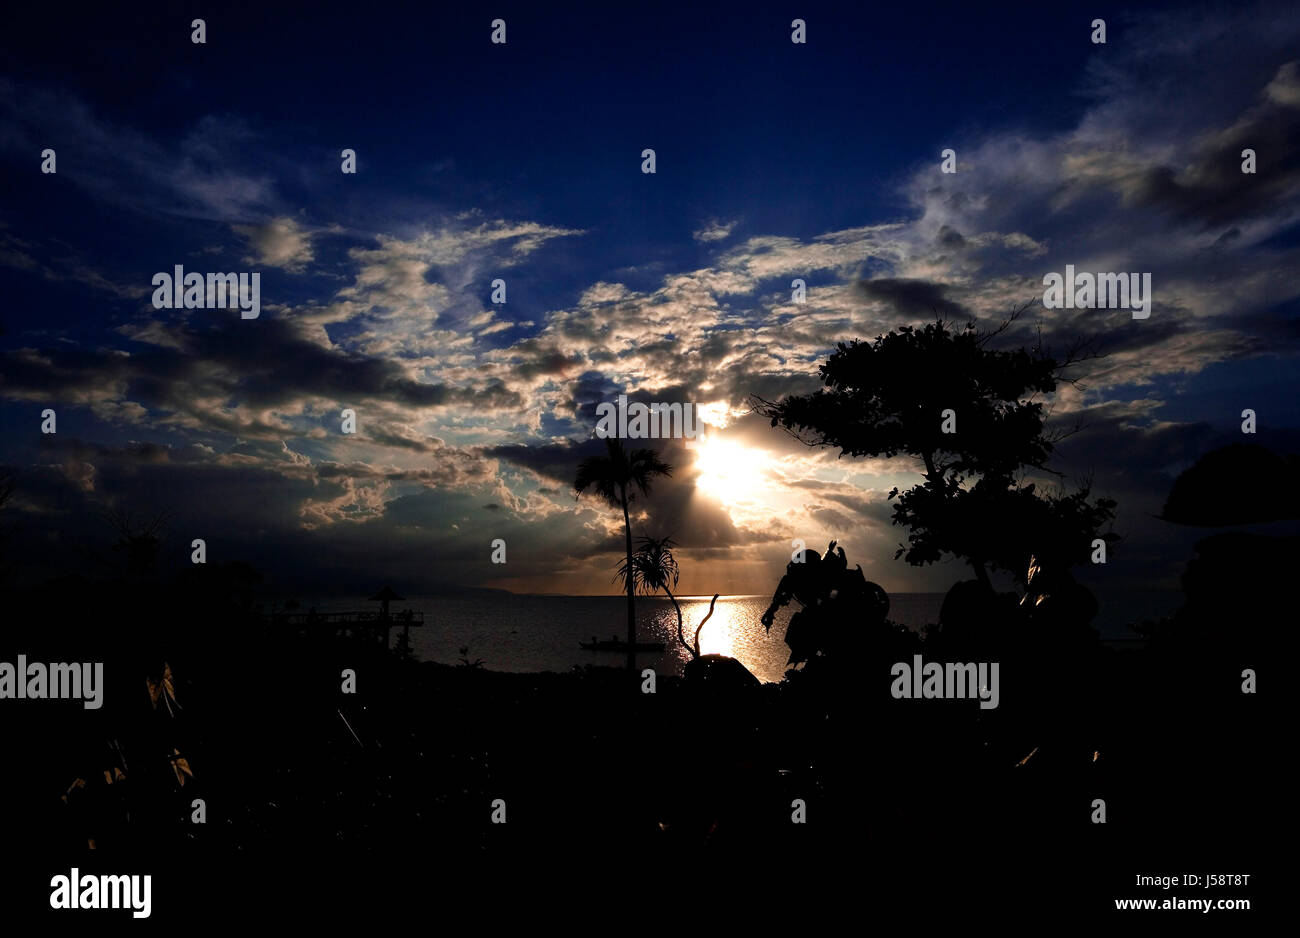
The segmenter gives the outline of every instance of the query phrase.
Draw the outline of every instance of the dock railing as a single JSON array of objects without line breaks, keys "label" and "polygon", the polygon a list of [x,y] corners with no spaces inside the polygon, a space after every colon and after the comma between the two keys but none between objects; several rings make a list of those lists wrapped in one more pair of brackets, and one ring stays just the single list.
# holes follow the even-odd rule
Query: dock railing
[{"label": "dock railing", "polygon": [[386,616],[380,611],[367,610],[363,611],[271,613],[264,615],[270,624],[300,628],[316,626],[338,628],[411,626],[418,627],[423,625],[424,615],[422,611],[406,610],[390,613]]}]

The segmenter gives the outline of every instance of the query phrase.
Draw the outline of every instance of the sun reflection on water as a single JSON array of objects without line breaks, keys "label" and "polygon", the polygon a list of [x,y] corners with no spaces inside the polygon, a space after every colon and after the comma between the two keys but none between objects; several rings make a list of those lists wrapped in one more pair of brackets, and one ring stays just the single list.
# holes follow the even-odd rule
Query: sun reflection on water
[{"label": "sun reflection on water", "polygon": [[[769,635],[761,625],[760,617],[766,605],[766,598],[759,596],[733,595],[719,597],[713,612],[700,634],[700,654],[716,654],[736,658],[763,681],[779,681],[784,673],[788,650],[781,639],[784,629],[775,629]],[[651,627],[656,639],[666,642],[666,656],[683,666],[692,658],[678,641],[676,612],[666,601],[651,616]],[[693,643],[696,629],[708,614],[711,596],[677,597],[682,609],[684,637],[688,643]]]}]

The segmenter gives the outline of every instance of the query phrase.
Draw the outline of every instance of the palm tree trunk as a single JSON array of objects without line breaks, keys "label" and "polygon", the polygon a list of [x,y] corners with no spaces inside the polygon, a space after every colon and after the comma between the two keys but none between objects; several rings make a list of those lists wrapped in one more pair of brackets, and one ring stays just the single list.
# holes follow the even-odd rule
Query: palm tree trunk
[{"label": "palm tree trunk", "polygon": [[620,492],[625,524],[626,553],[628,574],[626,580],[628,624],[627,670],[635,671],[636,662],[635,658],[636,626],[634,593],[635,589],[635,578],[633,574],[632,558],[633,554],[630,526],[630,519],[626,486],[621,486]]}]

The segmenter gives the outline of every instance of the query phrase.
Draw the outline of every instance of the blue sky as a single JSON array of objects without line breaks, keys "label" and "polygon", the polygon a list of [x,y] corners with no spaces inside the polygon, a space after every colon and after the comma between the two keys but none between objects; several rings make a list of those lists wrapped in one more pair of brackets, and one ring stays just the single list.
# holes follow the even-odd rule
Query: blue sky
[{"label": "blue sky", "polygon": [[[175,551],[196,535],[300,588],[368,582],[376,566],[414,591],[440,582],[605,592],[619,539],[612,516],[566,490],[590,434],[593,404],[618,393],[707,404],[716,450],[667,446],[678,474],[649,502],[637,528],[678,535],[687,592],[768,591],[796,536],[816,545],[836,536],[886,589],[942,589],[963,573],[953,566],[917,570],[891,558],[902,532],[889,526],[885,493],[914,467],[808,452],[746,414],[748,395],[805,392],[833,343],[932,318],[934,309],[991,323],[1062,268],[1152,271],[1156,305],[1140,323],[1123,311],[1033,310],[1009,339],[1093,334],[1110,354],[1053,403],[1056,416],[1090,425],[1058,452],[1058,467],[1120,500],[1126,554],[1105,575],[1122,584],[1173,583],[1193,536],[1153,522],[1174,474],[1215,443],[1234,439],[1245,406],[1261,414],[1260,442],[1293,451],[1296,437],[1297,265],[1300,15],[1285,6],[846,6],[794,5],[569,10],[304,6],[287,12],[217,5],[182,14],[162,5],[117,11],[17,10],[0,65],[0,271],[8,301],[0,317],[0,460],[19,481],[13,511],[31,537],[32,570],[55,571],[81,546],[112,540],[97,518],[106,508],[169,509]],[[263,314],[253,322],[216,310],[153,310],[149,278],[178,264],[195,271],[260,270]],[[512,545],[504,568],[486,564],[493,536]],[[1241,145],[1258,149],[1259,173],[1239,173]],[[342,407],[360,415],[355,438],[338,433]],[[43,407],[59,413],[55,438],[37,432]],[[206,17],[207,44],[189,42],[192,16]],[[357,175],[339,172],[341,148],[357,150]],[[942,148],[957,150],[958,174],[939,173]],[[807,280],[808,304],[790,303],[791,278]],[[38,172],[45,146],[57,149],[58,174]],[[507,20],[507,44],[489,43],[492,18]],[[807,44],[789,42],[793,17],[807,20]],[[490,303],[493,278],[508,282],[508,303]],[[1107,20],[1106,45],[1089,41],[1094,17]],[[643,148],[656,149],[657,173],[640,172]]]}]

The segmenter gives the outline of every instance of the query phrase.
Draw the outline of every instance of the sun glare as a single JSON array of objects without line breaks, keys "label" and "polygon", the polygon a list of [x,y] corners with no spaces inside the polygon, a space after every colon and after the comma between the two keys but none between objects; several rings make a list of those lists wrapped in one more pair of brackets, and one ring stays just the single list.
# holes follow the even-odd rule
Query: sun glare
[{"label": "sun glare", "polygon": [[763,484],[766,456],[760,451],[714,437],[704,440],[696,449],[696,467],[700,474],[696,481],[696,489],[724,503],[744,501],[753,497]]},{"label": "sun glare", "polygon": [[730,422],[731,414],[729,402],[724,400],[696,405],[696,413],[701,421],[709,427],[725,429]]}]

